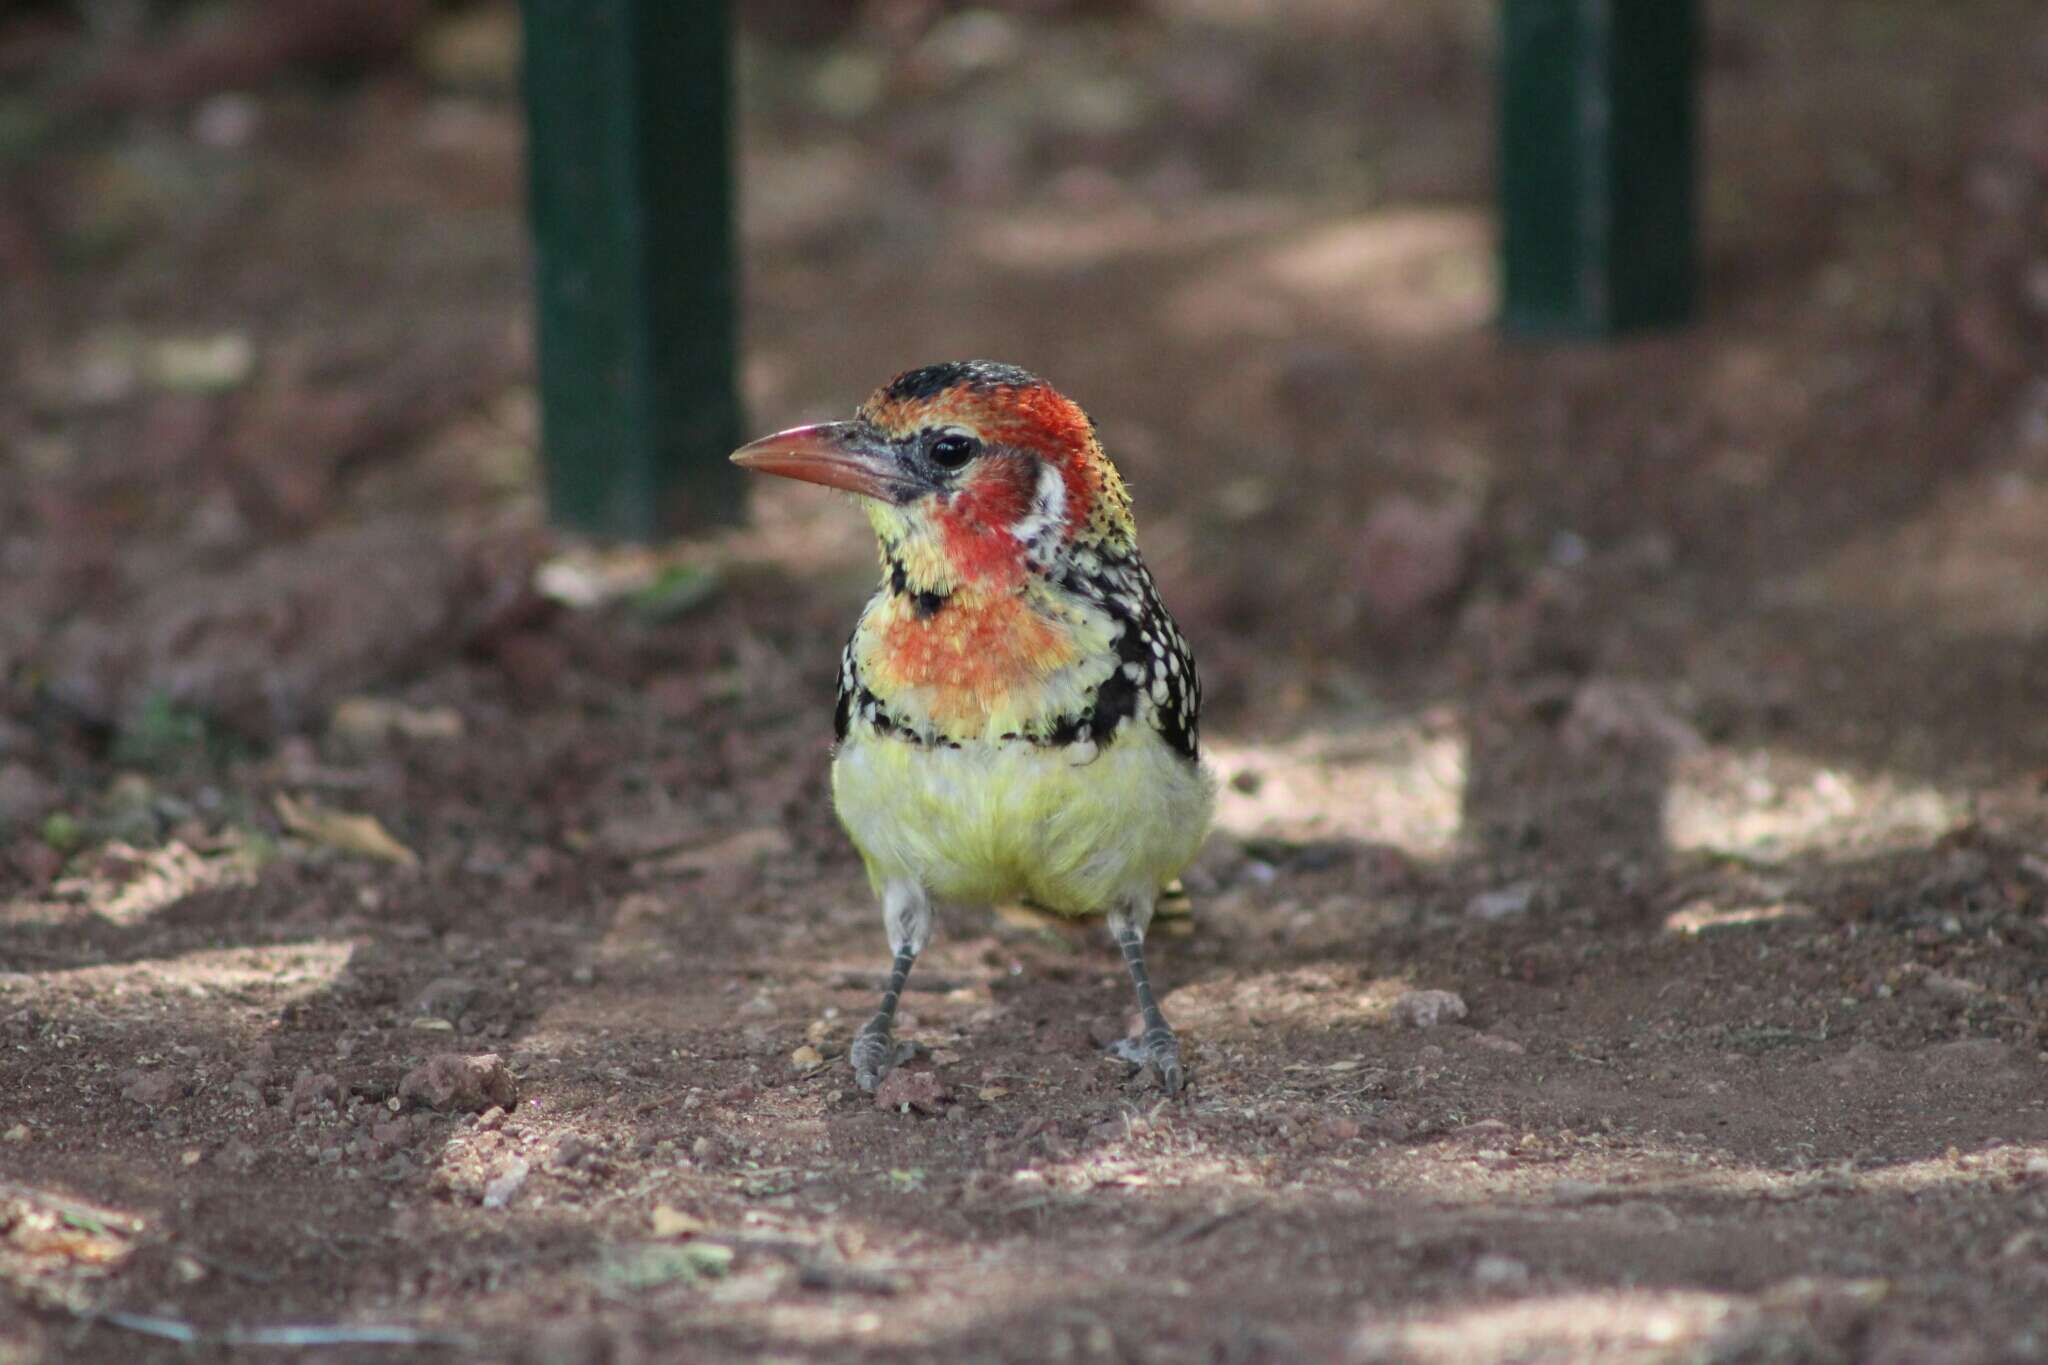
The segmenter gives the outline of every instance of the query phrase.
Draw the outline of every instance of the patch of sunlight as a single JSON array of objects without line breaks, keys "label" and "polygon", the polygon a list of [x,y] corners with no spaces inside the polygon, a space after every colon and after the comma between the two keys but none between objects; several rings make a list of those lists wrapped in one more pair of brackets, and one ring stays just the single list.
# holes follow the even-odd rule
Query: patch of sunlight
[{"label": "patch of sunlight", "polygon": [[1390,1023],[1394,1001],[1414,987],[1403,977],[1380,978],[1360,984],[1347,981],[1337,968],[1312,966],[1255,973],[1232,972],[1172,989],[1163,1004],[1178,1022],[1212,1036],[1228,1033],[1243,1034],[1254,1028],[1294,1022],[1310,1024],[1318,1033],[1337,1027],[1382,1026]]},{"label": "patch of sunlight", "polygon": [[1471,209],[1400,209],[1315,226],[1245,258],[1204,272],[1170,296],[1166,306],[1167,319],[1186,331],[1203,335],[1223,333],[1292,339],[1306,326],[1412,341],[1477,331],[1488,323],[1492,307],[1493,256],[1486,216]]},{"label": "patch of sunlight", "polygon": [[[1005,1312],[1032,1323],[1031,1337],[1050,1360],[1114,1358],[1115,1336],[1107,1319],[1075,1303],[1076,1283],[1072,1265],[1061,1263],[1057,1249],[1036,1250],[1019,1240],[990,1250],[961,1249],[930,1270],[939,1287],[914,1291],[914,1312],[900,1299],[849,1300],[850,1296],[822,1293],[794,1295],[776,1291],[797,1273],[787,1266],[766,1270],[750,1285],[737,1276],[705,1297],[721,1324],[742,1320],[771,1343],[758,1358],[785,1359],[780,1351],[828,1350],[899,1359],[906,1350],[958,1350],[958,1340],[988,1326],[988,1296],[947,1287],[965,1282],[996,1290]],[[1179,1296],[1189,1292],[1183,1281],[1165,1281],[1152,1291]]]},{"label": "patch of sunlight", "polygon": [[1506,1214],[1515,1209],[1645,1206],[1678,1199],[1749,1205],[1757,1201],[1788,1202],[1808,1197],[1909,1196],[1972,1180],[2015,1181],[2048,1164],[2048,1147],[2004,1145],[1971,1154],[1954,1153],[1861,1170],[1846,1162],[1834,1162],[1793,1172],[1746,1164],[1730,1164],[1718,1154],[1661,1147],[1627,1153],[1607,1153],[1563,1167],[1517,1163],[1501,1151],[1446,1145],[1405,1149],[1400,1160],[1383,1165],[1374,1173],[1373,1184],[1443,1207],[1479,1207]]},{"label": "patch of sunlight", "polygon": [[1113,1189],[1183,1189],[1189,1187],[1267,1189],[1272,1175],[1262,1164],[1228,1155],[1196,1149],[1161,1152],[1159,1143],[1146,1141],[1139,1153],[1128,1138],[1111,1141],[1069,1159],[1015,1172],[1013,1181],[1018,1197],[1008,1206],[1024,1212],[1042,1203],[1048,1206],[1067,1196]]},{"label": "patch of sunlight", "polygon": [[90,871],[60,879],[51,889],[50,899],[12,899],[0,905],[0,925],[68,924],[78,918],[81,907],[121,925],[133,925],[194,894],[253,883],[262,854],[246,846],[202,852],[177,839],[155,848],[139,848],[121,843],[110,843],[92,855]]},{"label": "patch of sunlight", "polygon": [[1531,1297],[1450,1310],[1401,1322],[1368,1322],[1355,1337],[1353,1359],[1410,1361],[1422,1365],[1467,1365],[1508,1360],[1598,1358],[1604,1361],[1659,1361],[1690,1358],[1714,1336],[1753,1321],[1759,1312],[1753,1304],[1726,1295],[1688,1290],[1606,1290]]},{"label": "patch of sunlight", "polygon": [[[2010,1145],[1975,1153],[1948,1155],[1895,1164],[1853,1174],[1848,1178],[1858,1190],[1911,1195],[1974,1178],[1989,1180],[2002,1184],[2035,1178],[2048,1166],[2048,1145]],[[1837,1188],[1842,1177],[1838,1176],[1829,1188]]]},{"label": "patch of sunlight", "polygon": [[1767,862],[1804,854],[1866,853],[1927,842],[1967,817],[1964,801],[1927,785],[1903,783],[1886,775],[1861,776],[1828,769],[1788,772],[1766,752],[1742,756],[1732,767],[1711,755],[1680,764],[1673,776],[1665,812],[1666,839],[1672,849]]},{"label": "patch of sunlight", "polygon": [[1422,858],[1452,852],[1460,830],[1467,766],[1467,743],[1456,731],[1432,732],[1411,721],[1334,734],[1320,733],[1277,744],[1244,744],[1213,738],[1204,745],[1220,780],[1216,825],[1239,838],[1346,839],[1393,845]]},{"label": "patch of sunlight", "polygon": [[274,1008],[281,992],[285,1000],[307,997],[329,988],[340,977],[356,946],[352,940],[313,940],[285,945],[201,950],[175,956],[34,972],[37,981],[63,981],[101,988],[115,995],[138,989],[167,988],[192,994],[237,993],[255,990],[272,993],[264,1004]]},{"label": "patch of sunlight", "polygon": [[1109,263],[1122,257],[1201,249],[1285,228],[1298,216],[1281,202],[1251,197],[1221,197],[1170,215],[1141,205],[1123,205],[1098,213],[1080,213],[1068,208],[1006,210],[983,221],[972,238],[977,252],[992,264],[1019,270],[1065,272]]},{"label": "patch of sunlight", "polygon": [[996,1207],[1009,1215],[1068,1207],[1120,1190],[1135,1200],[1168,1199],[1177,1206],[1195,1195],[1204,1206],[1241,1202],[1249,1190],[1264,1208],[1285,1208],[1303,1197],[1298,1189],[1289,1193],[1277,1187],[1269,1160],[1213,1144],[1200,1129],[1158,1116],[1161,1105],[1147,1110],[1125,1109],[1122,1130],[1073,1155],[1015,1171],[1009,1178],[1007,1194],[994,1196]]},{"label": "patch of sunlight", "polygon": [[1747,1166],[1670,1175],[1669,1179],[1631,1175],[1627,1184],[1614,1186],[1613,1197],[1634,1200],[1667,1199],[1677,1196],[1725,1197],[1743,1201],[1765,1198],[1782,1202],[1810,1194],[1914,1193],[1956,1180],[1953,1163],[1941,1157],[1858,1173],[1833,1166],[1794,1174]]},{"label": "patch of sunlight", "polygon": [[1839,610],[1845,606],[1911,620],[1914,629],[1952,638],[1985,635],[2026,639],[2048,633],[2048,594],[2039,589],[2048,578],[2048,480],[2007,469],[1989,472],[1946,489],[1914,520],[1858,538],[1791,583],[1785,591],[1790,606]]}]

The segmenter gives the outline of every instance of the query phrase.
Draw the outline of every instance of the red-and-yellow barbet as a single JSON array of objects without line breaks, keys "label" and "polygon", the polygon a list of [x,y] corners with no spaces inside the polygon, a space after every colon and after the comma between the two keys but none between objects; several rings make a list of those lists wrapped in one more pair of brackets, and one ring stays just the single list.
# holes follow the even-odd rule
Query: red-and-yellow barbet
[{"label": "red-and-yellow barbet", "polygon": [[797,428],[750,443],[732,456],[742,467],[857,493],[878,537],[883,578],[842,654],[831,790],[881,903],[894,962],[882,1003],[849,1050],[859,1085],[870,1090],[913,1050],[892,1037],[897,999],[930,931],[932,902],[983,905],[1019,898],[1064,915],[1104,914],[1135,984],[1141,1031],[1111,1049],[1177,1093],[1185,1077],[1178,1042],[1153,997],[1142,946],[1157,896],[1194,856],[1210,821],[1214,785],[1198,759],[1199,688],[1192,658],[1139,556],[1127,490],[1081,409],[1038,377],[1012,366],[971,360],[910,370],[874,392],[851,420]]}]

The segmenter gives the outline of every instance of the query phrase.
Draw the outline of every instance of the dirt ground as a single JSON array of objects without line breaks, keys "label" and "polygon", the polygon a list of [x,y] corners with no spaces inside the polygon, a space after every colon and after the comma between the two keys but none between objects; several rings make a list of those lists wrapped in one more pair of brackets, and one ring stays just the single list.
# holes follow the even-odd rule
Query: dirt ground
[{"label": "dirt ground", "polygon": [[0,718],[0,1361],[307,1359],[1984,1362],[2048,1358],[2048,230],[2048,14],[2030,0],[1712,5],[1704,321],[1620,346],[1513,347],[1490,330],[1488,2],[1157,0],[952,11],[916,4],[764,7],[744,46],[747,399],[758,430],[842,411],[897,368],[978,354],[1037,368],[1088,406],[1137,491],[1146,553],[1204,668],[1220,820],[1152,957],[1192,1062],[1190,1093],[1166,1103],[1099,1051],[1128,1026],[1127,984],[1102,932],[1005,911],[947,913],[905,999],[903,1032],[925,1048],[890,1109],[853,1089],[843,1052],[887,965],[878,915],[824,793],[835,656],[874,573],[864,526],[836,499],[763,487],[750,528],[644,554],[591,552],[540,530],[509,11],[438,10],[398,57],[170,95],[44,7],[0,29]]}]

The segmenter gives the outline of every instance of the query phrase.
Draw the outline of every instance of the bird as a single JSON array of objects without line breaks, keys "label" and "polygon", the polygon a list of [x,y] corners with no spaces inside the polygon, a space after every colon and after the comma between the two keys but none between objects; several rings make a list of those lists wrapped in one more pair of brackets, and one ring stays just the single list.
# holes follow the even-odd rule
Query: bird
[{"label": "bird", "polygon": [[746,444],[729,457],[742,468],[855,494],[876,535],[882,577],[841,654],[831,768],[833,805],[880,903],[893,960],[880,1005],[848,1047],[858,1086],[870,1092],[916,1049],[894,1039],[896,1004],[932,929],[933,907],[977,908],[1023,900],[1064,917],[1102,916],[1129,972],[1138,1008],[1138,1032],[1109,1045],[1135,1076],[1148,1068],[1167,1095],[1180,1094],[1188,1076],[1178,1039],[1157,1003],[1143,949],[1157,898],[1195,856],[1212,820],[1215,786],[1197,743],[1201,693],[1193,657],[1138,551],[1129,492],[1080,406],[1034,374],[1012,365],[979,360],[932,364],[898,374],[861,402],[852,419],[795,427]]}]

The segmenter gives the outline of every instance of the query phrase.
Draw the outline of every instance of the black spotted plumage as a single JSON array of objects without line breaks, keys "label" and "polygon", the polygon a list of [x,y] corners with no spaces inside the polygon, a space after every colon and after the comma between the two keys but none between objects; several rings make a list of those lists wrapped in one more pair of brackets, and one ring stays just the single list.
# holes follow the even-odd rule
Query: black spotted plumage
[{"label": "black spotted plumage", "polygon": [[849,732],[857,695],[862,689],[859,680],[854,641],[850,640],[842,651],[835,707],[835,741],[844,741]]},{"label": "black spotted plumage", "polygon": [[1096,690],[1095,703],[1085,722],[1093,740],[1106,744],[1124,722],[1142,713],[1173,750],[1191,762],[1199,761],[1200,685],[1191,652],[1160,597],[1150,573],[1134,554],[1127,557],[1095,554],[1067,573],[1061,586],[1106,611],[1119,626],[1114,645],[1118,666]]},{"label": "black spotted plumage", "polygon": [[835,741],[845,741],[857,717],[880,735],[897,738],[913,744],[950,743],[943,737],[925,734],[898,721],[861,679],[854,638],[842,650],[840,674],[835,709]]},{"label": "black spotted plumage", "polygon": [[[1123,725],[1142,715],[1173,751],[1191,763],[1199,762],[1200,683],[1192,655],[1143,562],[1134,555],[1089,551],[1060,579],[1061,588],[1107,614],[1115,623],[1115,667],[1094,689],[1091,706],[1083,712],[1058,716],[1029,733],[1003,737],[1055,748],[1084,743],[1111,744]],[[843,649],[835,715],[835,739],[844,742],[856,717],[881,733],[914,744],[951,744],[951,737],[924,733],[896,719],[862,680],[853,640]],[[908,596],[896,573],[891,573],[891,591]],[[921,601],[914,605],[922,617],[934,612]]]}]

